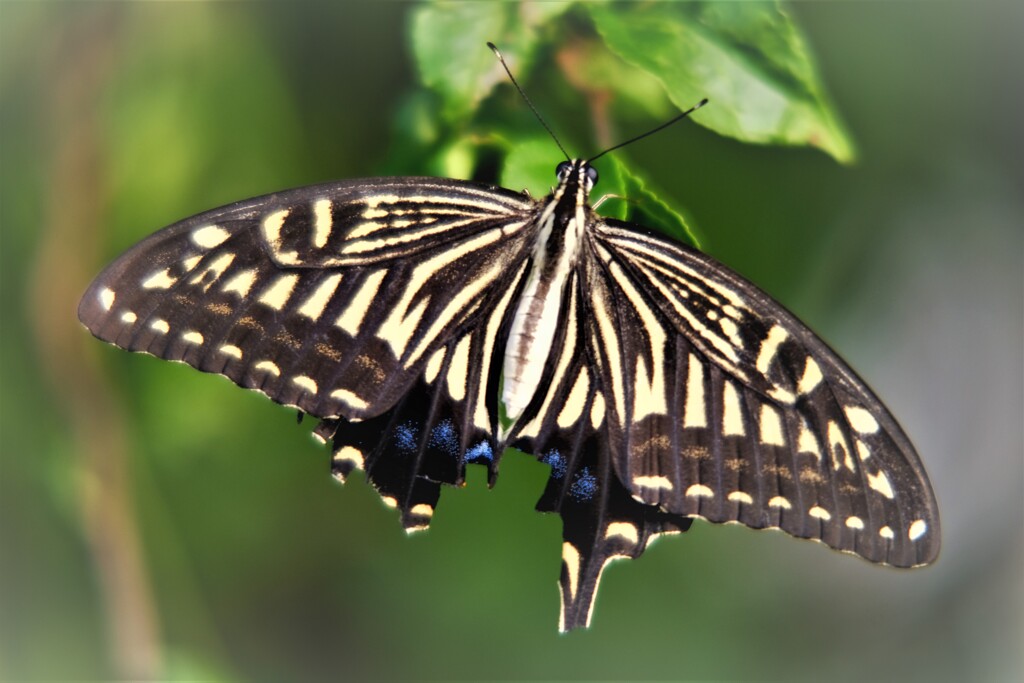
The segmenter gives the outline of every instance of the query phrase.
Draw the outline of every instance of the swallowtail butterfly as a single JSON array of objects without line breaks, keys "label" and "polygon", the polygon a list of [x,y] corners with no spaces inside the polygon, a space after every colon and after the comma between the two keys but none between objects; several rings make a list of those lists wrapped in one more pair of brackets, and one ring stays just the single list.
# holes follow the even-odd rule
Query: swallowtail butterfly
[{"label": "swallowtail butterfly", "polygon": [[427,177],[386,177],[328,183],[249,199],[185,219],[143,240],[111,264],[86,290],[78,317],[95,336],[120,347],[190,364],[320,419],[314,434],[332,443],[334,475],[341,480],[361,468],[409,532],[428,527],[443,484],[462,485],[467,463],[486,464],[493,485],[506,446],[532,454],[552,469],[537,509],[562,515],[561,630],[588,625],[601,573],[612,559],[638,557],[656,536],[687,531],[694,518],[779,530],[894,567],[918,567],[936,559],[940,542],[938,510],[922,464],[908,439],[887,409],[841,359],[789,312],[763,292],[710,257],[640,226],[598,216],[587,201],[599,175],[587,160],[559,163],[556,188],[543,200],[491,185]]}]

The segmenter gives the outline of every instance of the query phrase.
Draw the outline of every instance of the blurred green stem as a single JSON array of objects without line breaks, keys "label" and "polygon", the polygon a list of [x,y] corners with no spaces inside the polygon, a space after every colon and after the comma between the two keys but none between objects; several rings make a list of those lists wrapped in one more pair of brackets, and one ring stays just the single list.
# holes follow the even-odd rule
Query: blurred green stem
[{"label": "blurred green stem", "polygon": [[90,276],[99,244],[91,236],[103,234],[99,227],[103,216],[104,190],[100,182],[100,143],[96,137],[99,99],[112,66],[116,11],[82,13],[80,22],[66,23],[63,34],[51,40],[55,79],[49,91],[50,130],[61,132],[52,142],[51,181],[40,249],[31,282],[32,318],[36,347],[57,396],[64,400],[57,413],[67,419],[75,450],[68,462],[77,485],[82,526],[106,614],[111,662],[118,679],[153,679],[161,676],[162,664],[156,612],[136,528],[131,475],[127,468],[125,422],[96,366],[80,359],[94,357],[92,341],[73,321],[74,312],[53,302],[77,301]]}]

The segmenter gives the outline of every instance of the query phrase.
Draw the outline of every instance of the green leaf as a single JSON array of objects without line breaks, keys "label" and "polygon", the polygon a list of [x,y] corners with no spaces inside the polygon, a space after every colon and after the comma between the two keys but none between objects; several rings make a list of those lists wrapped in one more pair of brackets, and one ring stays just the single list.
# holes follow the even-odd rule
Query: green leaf
[{"label": "green leaf", "polygon": [[592,106],[597,105],[610,94],[615,94],[616,103],[624,110],[636,110],[654,118],[667,118],[674,108],[669,101],[659,80],[644,70],[624,61],[609,50],[605,44],[595,37],[585,38],[580,37],[569,40],[557,50],[557,62],[564,77],[575,89],[591,100]]},{"label": "green leaf", "polygon": [[502,186],[514,190],[526,190],[535,198],[543,197],[550,193],[552,187],[556,182],[555,170],[558,164],[563,158],[551,138],[541,133],[536,136],[519,140],[513,145],[509,145],[509,150],[502,168],[501,179]]},{"label": "green leaf", "polygon": [[854,160],[853,144],[826,97],[810,57],[808,47],[794,24],[775,2],[696,3],[586,4],[601,37],[615,54],[657,78],[674,104],[684,110],[706,96],[711,104],[693,116],[696,121],[724,135],[749,142],[816,146],[844,163]]},{"label": "green leaf", "polygon": [[432,175],[439,177],[467,179],[471,177],[478,158],[478,147],[474,140],[463,138],[459,138],[449,145],[444,147],[430,159],[427,165],[426,172]]},{"label": "green leaf", "polygon": [[[644,176],[629,168],[616,157],[606,157],[601,163],[599,184],[595,188],[594,202],[600,202],[599,211],[604,215],[658,230],[680,241],[699,247],[699,242],[692,227],[693,221],[661,199]],[[602,196],[607,198],[602,202]]]},{"label": "green leaf", "polygon": [[420,6],[412,15],[412,42],[414,55],[423,83],[440,94],[444,101],[443,114],[450,121],[458,121],[470,115],[496,85],[505,81],[507,77],[493,53],[485,45],[489,41],[497,45],[516,74],[523,78],[533,61],[539,44],[539,27],[567,9],[573,3],[561,2],[447,2],[439,1]]}]

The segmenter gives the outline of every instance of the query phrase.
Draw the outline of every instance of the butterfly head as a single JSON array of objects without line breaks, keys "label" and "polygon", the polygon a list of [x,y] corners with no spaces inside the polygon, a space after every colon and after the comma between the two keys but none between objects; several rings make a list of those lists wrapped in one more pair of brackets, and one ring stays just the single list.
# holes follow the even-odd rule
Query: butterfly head
[{"label": "butterfly head", "polygon": [[570,161],[562,161],[556,168],[556,176],[560,186],[567,189],[575,188],[575,192],[562,193],[572,195],[580,192],[585,199],[598,181],[598,171],[590,165],[588,161],[579,159]]}]

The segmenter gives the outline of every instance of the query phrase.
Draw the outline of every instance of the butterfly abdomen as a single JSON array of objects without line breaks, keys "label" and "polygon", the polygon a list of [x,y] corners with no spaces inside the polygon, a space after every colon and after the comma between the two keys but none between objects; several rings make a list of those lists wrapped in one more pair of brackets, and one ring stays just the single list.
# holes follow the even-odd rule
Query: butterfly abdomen
[{"label": "butterfly abdomen", "polygon": [[524,293],[516,305],[504,358],[504,388],[502,398],[508,417],[515,419],[521,415],[535,394],[552,350],[562,312],[566,284],[576,264],[585,226],[585,216],[581,211],[558,209],[563,201],[577,202],[576,194],[587,191],[582,183],[568,183],[559,187],[537,218],[537,232],[533,260]]}]

